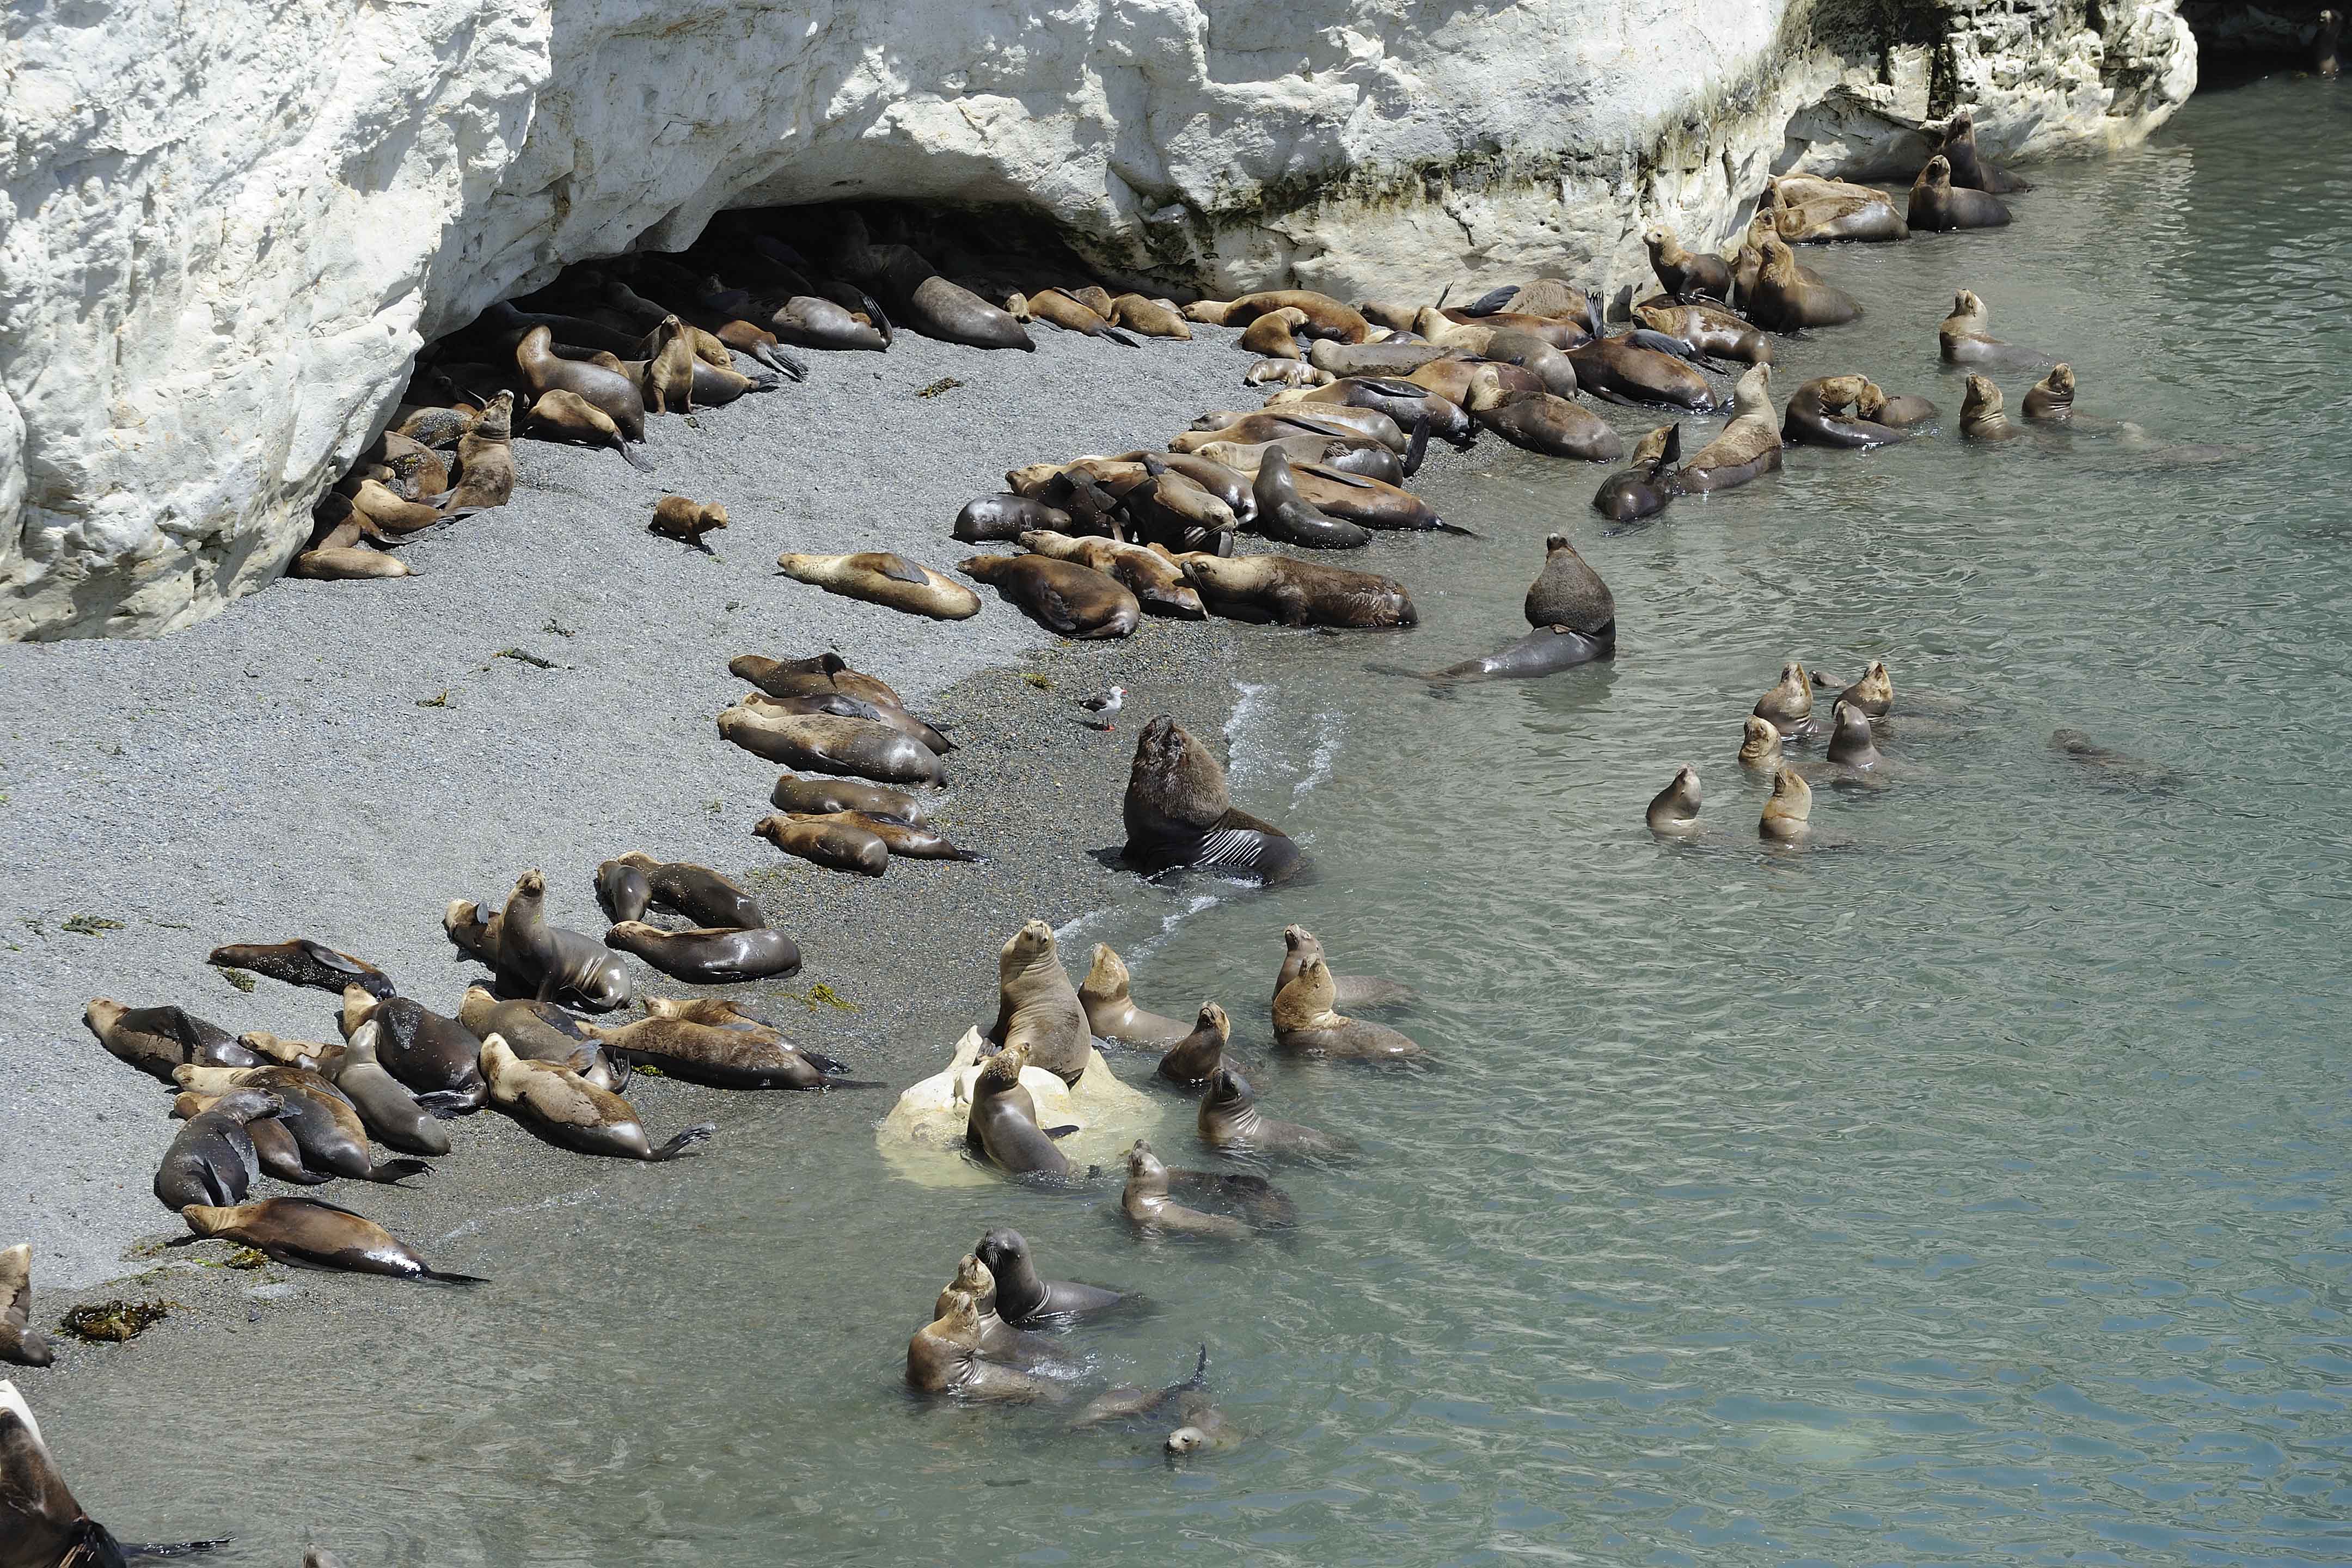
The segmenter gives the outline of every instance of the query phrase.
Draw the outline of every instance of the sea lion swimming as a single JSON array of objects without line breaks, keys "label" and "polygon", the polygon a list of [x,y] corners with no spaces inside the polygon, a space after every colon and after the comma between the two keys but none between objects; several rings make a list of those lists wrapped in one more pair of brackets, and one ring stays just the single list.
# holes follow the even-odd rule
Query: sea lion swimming
[{"label": "sea lion swimming", "polygon": [[1913,228],[1933,231],[1948,231],[2008,226],[2012,218],[2007,205],[1988,192],[1954,185],[1949,160],[1939,154],[1930,158],[1911,187],[1907,219]]},{"label": "sea lion swimming", "polygon": [[[625,1070],[616,1069],[601,1047],[597,1036],[583,1023],[552,1004],[529,999],[499,999],[484,986],[470,986],[461,1000],[460,1019],[464,1029],[481,1041],[499,1034],[511,1051],[523,1058],[568,1067],[600,1089],[617,1092],[627,1077]],[[479,1045],[476,1048],[478,1076],[479,1069]],[[485,1083],[484,1101],[489,1098]]]},{"label": "sea lion swimming", "polygon": [[1643,237],[1654,271],[1665,293],[1675,298],[1700,297],[1728,300],[1732,281],[1729,265],[1720,257],[1685,250],[1672,228],[1661,225],[1651,227]]},{"label": "sea lion swimming", "polygon": [[[1246,1239],[1257,1229],[1286,1227],[1296,1223],[1296,1208],[1287,1195],[1262,1178],[1246,1174],[1172,1170],[1161,1162],[1148,1142],[1139,1138],[1129,1150],[1120,1207],[1133,1226],[1142,1233],[1202,1237],[1231,1240]],[[1176,1195],[1213,1204],[1220,1212],[1211,1212],[1176,1201]]]},{"label": "sea lion swimming", "polygon": [[248,971],[293,985],[322,990],[340,995],[347,985],[357,984],[379,998],[396,994],[397,985],[375,965],[308,939],[297,939],[272,944],[236,944],[216,947],[205,961],[217,967]]},{"label": "sea lion swimming", "polygon": [[718,725],[722,737],[766,760],[807,772],[856,776],[886,784],[940,784],[946,776],[938,753],[893,726],[877,721],[824,714],[796,714],[740,701],[719,714]]},{"label": "sea lion swimming", "polygon": [[486,918],[477,902],[454,900],[445,912],[445,930],[458,950],[488,964],[518,994],[537,995],[588,1012],[610,1012],[628,1004],[631,987],[625,967],[593,937],[547,923],[544,915],[544,878],[535,868],[521,875],[499,915]]},{"label": "sea lion swimming", "polygon": [[1164,1047],[1183,1040],[1192,1032],[1190,1026],[1175,1019],[1138,1008],[1131,995],[1129,972],[1118,954],[1107,944],[1096,943],[1091,952],[1089,972],[1076,993],[1092,1036],[1140,1047]]},{"label": "sea lion swimming", "polygon": [[[1334,990],[1333,1005],[1363,1008],[1392,1008],[1414,1001],[1414,993],[1404,984],[1379,976],[1333,973],[1331,977]],[[1319,939],[1301,925],[1292,924],[1284,929],[1285,953],[1273,991],[1275,996],[1301,974],[1309,963],[1328,958]]]},{"label": "sea lion swimming", "polygon": [[1779,728],[1769,721],[1752,712],[1743,719],[1743,739],[1737,758],[1744,767],[1769,773],[1779,766],[1783,754],[1783,744]]},{"label": "sea lion swimming", "polygon": [[1146,725],[1139,737],[1121,808],[1128,837],[1123,853],[1128,863],[1148,876],[1176,868],[1193,868],[1269,885],[1288,879],[1305,863],[1298,848],[1281,830],[1233,806],[1223,767],[1204,747],[1167,715],[1158,716]]},{"label": "sea lion swimming", "polygon": [[1785,408],[1780,431],[1783,443],[1849,449],[1860,449],[1908,439],[1909,430],[1876,423],[1860,416],[1857,405],[1875,388],[1866,378],[1856,374],[1816,378],[1801,384],[1790,396]]},{"label": "sea lion swimming", "polygon": [[1951,118],[1935,154],[1947,161],[1951,184],[1999,195],[2032,190],[2032,183],[1986,161],[1978,147],[1971,113],[1964,109]]},{"label": "sea lion swimming", "polygon": [[110,1055],[165,1082],[172,1083],[173,1069],[185,1065],[249,1068],[263,1065],[266,1059],[239,1044],[227,1030],[174,1006],[129,1008],[109,998],[98,997],[87,1004],[83,1022]]},{"label": "sea lion swimming", "polygon": [[[1890,676],[1884,660],[1873,659],[1865,667],[1862,675],[1852,684],[1837,689],[1837,700],[1852,707],[1866,717],[1874,719],[1885,717],[1891,710],[1895,694]],[[1811,675],[1811,685],[1822,689],[1837,689],[1834,681],[1824,679],[1817,671]]]},{"label": "sea lion swimming", "polygon": [[1751,321],[1770,331],[1791,332],[1803,328],[1842,324],[1860,319],[1864,311],[1858,301],[1832,285],[1803,276],[1788,247],[1773,235],[1766,235],[1759,247],[1761,260],[1755,289],[1745,307]]},{"label": "sea lion swimming", "polygon": [[932,570],[890,552],[866,552],[830,555],[786,552],[777,559],[780,574],[840,595],[938,620],[963,620],[980,613],[980,600],[971,590]]},{"label": "sea lion swimming", "polygon": [[1276,554],[1222,557],[1193,552],[1177,557],[1187,579],[1212,614],[1230,618],[1297,627],[1326,626],[1356,629],[1402,629],[1417,625],[1418,615],[1404,586],[1393,578]]},{"label": "sea lion swimming", "polygon": [[1496,653],[1449,667],[1423,678],[1436,682],[1496,678],[1533,679],[1614,656],[1614,599],[1605,584],[1560,533],[1548,535],[1546,563],[1526,596],[1523,611],[1534,632]]},{"label": "sea lion swimming", "polygon": [[934,1302],[935,1321],[957,1316],[957,1304],[953,1299],[959,1293],[971,1300],[977,1321],[968,1331],[959,1328],[953,1337],[963,1339],[984,1355],[1027,1369],[1050,1362],[1066,1360],[1062,1341],[1056,1336],[1021,1330],[1004,1320],[998,1310],[996,1285],[992,1272],[975,1253],[967,1253],[959,1261],[956,1274]]},{"label": "sea lion swimming", "polygon": [[340,1207],[304,1198],[275,1197],[236,1205],[185,1205],[180,1212],[194,1238],[233,1240],[287,1264],[452,1284],[484,1284],[479,1277],[436,1270],[375,1222]]},{"label": "sea lion swimming", "polygon": [[431,1012],[411,999],[398,996],[378,999],[356,985],[345,989],[340,1026],[347,1040],[369,1023],[376,1023],[375,1053],[378,1062],[424,1106],[458,1115],[478,1110],[487,1102],[488,1091],[478,1071],[479,1037],[461,1022]]},{"label": "sea lion swimming", "polygon": [[1826,750],[1826,761],[1844,768],[1871,769],[1882,761],[1868,718],[1859,708],[1840,699],[1833,705],[1832,719],[1832,736]]},{"label": "sea lion swimming", "polygon": [[1672,471],[1680,459],[1680,425],[1656,426],[1643,437],[1633,452],[1633,466],[1615,473],[1597,489],[1592,506],[1610,521],[1622,523],[1642,520],[1663,510],[1673,500]]},{"label": "sea lion swimming", "polygon": [[755,899],[730,879],[703,866],[657,861],[640,851],[630,851],[598,865],[594,884],[604,912],[614,923],[640,921],[648,908],[668,909],[701,927],[756,928],[766,923]]},{"label": "sea lion swimming", "polygon": [[726,984],[791,976],[802,968],[802,952],[790,937],[765,927],[704,927],[670,931],[635,920],[614,924],[604,938],[605,946],[632,953],[670,977],[701,984]]},{"label": "sea lion swimming", "polygon": [[1161,1079],[1182,1088],[1197,1088],[1206,1083],[1221,1064],[1229,1060],[1223,1053],[1230,1041],[1230,1022],[1223,1009],[1214,1002],[1203,1002],[1192,1029],[1166,1051],[1154,1069]]},{"label": "sea lion swimming", "polygon": [[1663,837],[1690,837],[1701,831],[1698,820],[1703,800],[1698,772],[1695,765],[1685,764],[1679,768],[1673,780],[1650,801],[1645,816],[1646,824],[1654,834]]},{"label": "sea lion swimming", "polygon": [[2000,391],[1989,378],[1973,373],[1968,378],[1967,391],[1960,417],[1960,431],[1963,440],[1997,443],[2016,439],[2030,433],[2008,421]]},{"label": "sea lion swimming", "polygon": [[887,873],[889,847],[877,833],[840,813],[824,816],[770,815],[754,825],[753,835],[766,839],[781,851],[821,866],[873,878]]},{"label": "sea lion swimming", "polygon": [[1779,420],[1769,400],[1770,364],[1757,364],[1741,376],[1734,391],[1735,416],[1716,437],[1675,471],[1671,481],[1678,495],[1707,494],[1745,484],[1782,466],[1782,447]]},{"label": "sea lion swimming", "polygon": [[688,1127],[659,1147],[653,1146],[635,1107],[619,1095],[594,1086],[565,1066],[518,1057],[502,1037],[494,1032],[484,1040],[481,1067],[494,1103],[548,1142],[585,1153],[656,1163],[671,1161],[717,1131],[714,1123]]},{"label": "sea lion swimming", "polygon": [[1093,1398],[1069,1424],[1071,1430],[1081,1430],[1115,1421],[1129,1422],[1150,1418],[1188,1394],[1196,1394],[1206,1384],[1207,1352],[1205,1343],[1200,1349],[1192,1373],[1181,1381],[1154,1391],[1129,1384],[1118,1385]]},{"label": "sea lion swimming", "polygon": [[1785,662],[1777,683],[1756,701],[1751,713],[1772,723],[1783,736],[1801,735],[1811,732],[1813,706],[1811,681],[1801,663],[1794,659]]},{"label": "sea lion swimming", "polygon": [[772,1028],[734,1027],[688,1018],[656,1016],[618,1027],[594,1031],[604,1050],[634,1066],[650,1066],[669,1078],[715,1088],[738,1090],[803,1090],[873,1086],[829,1075],[821,1062],[803,1054]]},{"label": "sea lion swimming", "polygon": [[788,773],[781,774],[771,795],[771,803],[787,814],[814,816],[845,813],[890,818],[919,826],[929,825],[919,800],[904,791],[839,778],[805,778]]},{"label": "sea lion swimming", "polygon": [[1812,793],[1801,776],[1785,763],[1774,769],[1773,790],[1763,809],[1759,825],[1759,837],[1769,843],[1801,844],[1811,836],[1809,820]]},{"label": "sea lion swimming", "polygon": [[1014,1325],[1064,1322],[1120,1306],[1129,1300],[1122,1292],[1083,1283],[1045,1280],[1038,1276],[1028,1242],[1018,1231],[998,1226],[983,1234],[973,1253],[988,1268],[995,1282],[997,1312],[1005,1321]]},{"label": "sea lion swimming", "polygon": [[71,1492],[46,1445],[37,1420],[14,1383],[0,1379],[0,1563],[6,1568],[121,1568],[126,1562],[188,1555],[226,1544],[226,1537],[163,1545],[123,1545],[86,1512]]},{"label": "sea lion swimming", "polygon": [[157,1199],[175,1214],[190,1203],[227,1206],[243,1202],[260,1172],[258,1157],[246,1128],[254,1120],[277,1117],[285,1108],[282,1099],[265,1088],[230,1089],[184,1122],[160,1163],[152,1186]]},{"label": "sea lion swimming", "polygon": [[1273,1119],[1258,1110],[1258,1094],[1238,1069],[1228,1063],[1213,1069],[1196,1117],[1197,1131],[1203,1143],[1222,1151],[1280,1157],[1330,1157],[1353,1151],[1353,1142],[1303,1125]]},{"label": "sea lion swimming", "polygon": [[2066,761],[2120,787],[2159,793],[2168,792],[2179,783],[2179,776],[2171,767],[2111,749],[2079,730],[2062,728],[2053,731],[2048,742],[2052,752]]},{"label": "sea lion swimming", "polygon": [[1328,964],[1318,956],[1304,964],[1296,977],[1281,986],[1274,1000],[1272,1013],[1276,1042],[1282,1049],[1297,1054],[1358,1061],[1397,1061],[1421,1057],[1423,1047],[1407,1037],[1384,1026],[1349,1017],[1334,1012],[1336,992]]},{"label": "sea lion swimming", "polygon": [[915,1332],[908,1342],[905,1376],[908,1386],[920,1394],[951,1394],[963,1398],[1002,1403],[1055,1402],[1066,1396],[1062,1384],[986,1359],[977,1347],[982,1323],[977,1303],[969,1293],[951,1289],[940,1299],[949,1308]]},{"label": "sea lion swimming", "polygon": [[1951,313],[1938,324],[1939,355],[1945,363],[2004,368],[2032,367],[2048,363],[2046,357],[2032,350],[2012,345],[1989,336],[1990,312],[1983,300],[1969,289],[1957,290]]},{"label": "sea lion swimming", "polygon": [[986,1058],[972,1084],[967,1123],[967,1142],[989,1162],[1011,1174],[1061,1178],[1068,1175],[1071,1166],[1035,1121],[1035,1101],[1019,1083],[1020,1071],[1027,1062],[1026,1051],[1014,1046]]},{"label": "sea lion swimming", "polygon": [[977,580],[996,586],[1006,600],[1055,634],[1083,641],[1129,636],[1141,622],[1141,605],[1136,595],[1118,581],[1077,561],[1033,554],[971,556],[959,563],[958,569]]},{"label": "sea lion swimming", "polygon": [[1021,1051],[1025,1064],[1051,1072],[1074,1088],[1087,1066],[1092,1039],[1087,1011],[1062,966],[1052,929],[1042,919],[1027,921],[1003,945],[999,957],[1000,1004],[987,1037],[1007,1053]]},{"label": "sea lion swimming", "polygon": [[2067,424],[2073,420],[2075,376],[2069,364],[2061,362],[2028,391],[2023,401],[2022,413],[2028,422],[2039,424]]}]

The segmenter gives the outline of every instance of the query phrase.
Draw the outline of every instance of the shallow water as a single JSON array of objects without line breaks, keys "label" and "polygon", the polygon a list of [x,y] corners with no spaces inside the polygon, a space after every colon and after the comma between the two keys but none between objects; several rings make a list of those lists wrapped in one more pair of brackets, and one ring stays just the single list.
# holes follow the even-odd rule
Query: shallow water
[{"label": "shallow water", "polygon": [[[1308,840],[1318,878],[1267,895],[1192,882],[1085,915],[1065,937],[1074,971],[1095,939],[1128,953],[1142,1004],[1175,1015],[1220,997],[1274,1113],[1360,1138],[1361,1160],[1278,1174],[1302,1212],[1297,1234],[1234,1250],[1130,1240],[1109,1184],[1080,1194],[914,1186],[889,1177],[862,1119],[783,1114],[772,1147],[719,1143],[693,1171],[614,1170],[538,1215],[492,1297],[386,1289],[342,1323],[348,1356],[289,1360],[287,1385],[225,1389],[184,1366],[74,1414],[74,1447],[146,1521],[239,1527],[241,1563],[316,1538],[362,1563],[2338,1563],[2352,1559],[2352,1343],[2342,939],[2352,535],[2342,457],[2352,441],[2352,197],[2341,179],[2352,88],[2284,79],[2199,98],[2146,149],[2042,169],[2011,230],[1805,254],[1872,314],[1785,349],[1780,387],[1849,367],[1945,405],[1944,435],[1868,455],[1796,451],[1783,474],[1607,539],[1587,502],[1601,473],[1486,445],[1433,459],[1420,488],[1485,539],[1382,542],[1371,558],[1412,586],[1423,627],[1389,639],[1267,633],[1229,730],[1236,799]],[[1090,1379],[1167,1381],[1205,1340],[1240,1449],[1171,1469],[1148,1434],[1066,1434],[1050,1412],[919,1408],[897,1385],[902,1346],[962,1251],[991,1224],[1017,1225],[1051,1274],[1135,1287],[1155,1310],[1067,1335]],[[1843,678],[1884,657],[1898,687],[1883,790],[1817,790],[1814,826],[1847,847],[1767,855],[1753,826],[1766,790],[1734,763],[1742,715],[1792,653]],[[1431,1047],[1432,1070],[1377,1072],[1270,1061],[1265,1002],[1287,921],[1317,930],[1340,967],[1407,978],[1422,998],[1393,1020]],[[2082,378],[2077,406],[2146,432],[1964,447],[1933,332],[1955,287],[1986,296],[2000,336],[2064,356]],[[1368,667],[1435,668],[1502,644],[1551,530],[1566,530],[1614,588],[1622,636],[1612,667],[1442,691]],[[1652,842],[1642,807],[1685,760],[1703,772],[1708,837],[1688,847]],[[2051,752],[2053,728],[2080,729],[2147,767],[2094,771]],[[2245,445],[2252,456],[2183,463],[2177,443]],[[1176,1110],[1162,1153],[1203,1167]]]}]

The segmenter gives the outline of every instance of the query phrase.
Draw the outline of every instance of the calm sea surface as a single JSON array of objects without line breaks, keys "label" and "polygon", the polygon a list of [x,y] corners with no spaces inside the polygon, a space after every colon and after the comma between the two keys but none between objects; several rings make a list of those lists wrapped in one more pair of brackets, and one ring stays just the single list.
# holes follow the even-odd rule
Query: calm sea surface
[{"label": "calm sea surface", "polygon": [[[2284,79],[2200,97],[2147,148],[2037,169],[2013,229],[1803,255],[1869,307],[1864,322],[1785,346],[1780,384],[1849,369],[1945,405],[1941,435],[1865,456],[1798,450],[1781,475],[1607,538],[1588,502],[1601,473],[1486,444],[1433,458],[1421,488],[1484,538],[1381,542],[1370,558],[1412,585],[1424,626],[1405,639],[1266,633],[1229,733],[1237,800],[1308,841],[1320,879],[1268,895],[1148,887],[1065,932],[1072,964],[1098,939],[1128,952],[1144,1005],[1175,1015],[1221,997],[1273,1111],[1361,1140],[1360,1161],[1281,1173],[1302,1215],[1296,1235],[1234,1252],[1130,1240],[1110,1188],[1067,1197],[988,1184],[927,1192],[889,1174],[861,1117],[804,1118],[805,1143],[767,1157],[714,1148],[729,1176],[644,1211],[593,1199],[542,1216],[534,1277],[501,1276],[497,1322],[453,1352],[404,1318],[402,1290],[349,1327],[351,1357],[235,1394],[242,1436],[209,1457],[179,1407],[90,1413],[124,1431],[105,1489],[155,1520],[216,1520],[224,1457],[260,1506],[235,1561],[291,1561],[280,1542],[333,1542],[360,1563],[2334,1563],[2352,1562],[2352,1098],[2347,1091],[2352,431],[2352,85]],[[1205,1339],[1240,1449],[1171,1469],[1150,1433],[1066,1433],[1053,1412],[919,1408],[896,1384],[906,1334],[973,1237],[1016,1224],[1055,1275],[1139,1287],[1157,1310],[1068,1335],[1093,1379],[1166,1382]],[[1883,657],[1898,688],[1883,789],[1818,789],[1813,823],[1843,847],[1765,855],[1754,832],[1766,788],[1735,763],[1742,715],[1792,654],[1844,679]],[[1432,1071],[1347,1070],[1270,1060],[1265,997],[1287,921],[1316,929],[1341,968],[1405,978],[1422,999],[1391,1019],[1431,1048]],[[1959,286],[1988,299],[1999,335],[2072,362],[2082,410],[2133,426],[1973,449],[1955,438],[1961,382],[1938,367],[1934,328]],[[1434,668],[1503,644],[1550,531],[1567,531],[1615,590],[1622,636],[1613,667],[1442,692],[1370,667]],[[1642,809],[1685,761],[1701,769],[1710,836],[1691,847],[1654,844]],[[2051,751],[2062,726],[2140,762],[2095,769]],[[1209,1165],[1173,1107],[1163,1153]],[[2012,413],[2036,373],[2003,374]]]}]

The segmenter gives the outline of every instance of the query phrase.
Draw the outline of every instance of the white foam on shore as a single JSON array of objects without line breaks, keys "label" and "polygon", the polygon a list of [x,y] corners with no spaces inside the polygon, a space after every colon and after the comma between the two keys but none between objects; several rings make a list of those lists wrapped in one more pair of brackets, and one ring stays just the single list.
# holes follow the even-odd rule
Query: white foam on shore
[{"label": "white foam on shore", "polygon": [[1326,711],[1316,715],[1317,742],[1304,775],[1294,784],[1292,793],[1294,805],[1331,775],[1339,745],[1342,725],[1340,714]]}]

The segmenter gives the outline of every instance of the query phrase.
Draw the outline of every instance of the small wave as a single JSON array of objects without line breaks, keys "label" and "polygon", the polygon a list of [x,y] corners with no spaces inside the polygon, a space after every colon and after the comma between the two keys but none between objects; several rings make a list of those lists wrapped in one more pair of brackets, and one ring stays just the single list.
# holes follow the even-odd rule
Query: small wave
[{"label": "small wave", "polygon": [[502,1215],[543,1211],[572,1206],[598,1199],[601,1189],[592,1186],[565,1194],[555,1194],[533,1203],[501,1206],[480,1213],[442,1236],[439,1240],[445,1243],[479,1231],[487,1221]]},{"label": "small wave", "polygon": [[1158,931],[1137,944],[1130,952],[1135,956],[1149,954],[1162,946],[1186,921],[1223,901],[1225,894],[1196,892],[1191,895],[1183,906],[1164,915]]},{"label": "small wave", "polygon": [[1327,711],[1317,715],[1317,742],[1305,773],[1293,786],[1294,804],[1330,776],[1339,748],[1342,724],[1339,714]]},{"label": "small wave", "polygon": [[1223,728],[1223,735],[1226,744],[1229,773],[1247,774],[1255,765],[1255,752],[1243,748],[1244,733],[1255,721],[1273,689],[1271,683],[1255,683],[1234,680],[1234,685],[1237,699]]},{"label": "small wave", "polygon": [[1057,943],[1066,943],[1076,935],[1114,911],[1115,906],[1107,905],[1082,912],[1055,931],[1054,935]]}]

